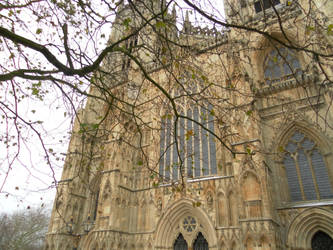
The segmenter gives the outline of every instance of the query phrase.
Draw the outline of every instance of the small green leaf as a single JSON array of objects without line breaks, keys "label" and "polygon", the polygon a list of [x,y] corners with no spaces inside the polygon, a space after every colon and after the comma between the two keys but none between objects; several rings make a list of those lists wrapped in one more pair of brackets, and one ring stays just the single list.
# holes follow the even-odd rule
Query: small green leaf
[{"label": "small green leaf", "polygon": [[250,155],[251,153],[251,149],[250,148],[246,148],[247,153]]},{"label": "small green leaf", "polygon": [[165,28],[166,26],[166,24],[162,21],[157,21],[156,24],[156,28]]},{"label": "small green leaf", "polygon": [[137,165],[141,166],[142,164],[143,166],[143,161],[141,160],[140,159],[137,163]]},{"label": "small green leaf", "polygon": [[39,90],[37,88],[33,87],[32,90],[32,95],[38,96],[39,92]]},{"label": "small green leaf", "polygon": [[39,27],[36,31],[36,34],[41,34],[42,33],[42,29],[40,28]]},{"label": "small green leaf", "polygon": [[246,113],[246,115],[251,116],[253,112],[252,110],[248,110]]},{"label": "small green leaf", "polygon": [[92,129],[96,130],[97,128],[98,130],[99,125],[100,124],[92,124]]},{"label": "small green leaf", "polygon": [[315,30],[315,27],[311,26],[306,26],[306,32],[305,30],[306,35],[308,35],[313,31]]},{"label": "small green leaf", "polygon": [[159,185],[159,183],[158,182],[154,182],[152,183],[153,187],[158,187]]},{"label": "small green leaf", "polygon": [[132,21],[131,18],[127,18],[123,21],[123,25],[127,28],[129,27],[129,25],[131,22]]},{"label": "small green leaf", "polygon": [[329,24],[327,28],[327,35],[332,36],[333,34],[333,24]]}]

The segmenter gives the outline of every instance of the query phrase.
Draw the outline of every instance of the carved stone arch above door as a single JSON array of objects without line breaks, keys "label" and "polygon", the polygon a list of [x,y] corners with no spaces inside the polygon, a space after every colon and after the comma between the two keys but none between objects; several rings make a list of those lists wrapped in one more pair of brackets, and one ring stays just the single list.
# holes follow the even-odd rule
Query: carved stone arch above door
[{"label": "carved stone arch above door", "polygon": [[333,219],[333,213],[327,209],[321,208],[309,208],[304,211],[295,217],[291,223],[288,229],[287,236],[287,246],[293,249],[312,249],[311,244],[314,236],[319,232],[323,232],[333,240],[333,227],[332,223]]},{"label": "carved stone arch above door", "polygon": [[181,233],[189,246],[192,246],[200,232],[207,242],[210,249],[218,249],[217,244],[217,237],[213,222],[211,220],[205,211],[200,207],[193,206],[194,200],[187,199],[183,199],[177,201],[168,207],[166,211],[158,223],[155,235],[154,249],[172,249],[175,241]]}]

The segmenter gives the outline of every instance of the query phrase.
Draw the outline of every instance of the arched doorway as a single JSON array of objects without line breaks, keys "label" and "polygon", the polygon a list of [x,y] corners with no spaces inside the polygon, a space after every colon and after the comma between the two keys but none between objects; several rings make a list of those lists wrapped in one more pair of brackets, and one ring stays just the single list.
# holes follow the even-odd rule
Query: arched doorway
[{"label": "arched doorway", "polygon": [[193,246],[193,250],[207,250],[209,249],[207,240],[204,237],[200,231],[195,241],[194,242]]},{"label": "arched doorway", "polygon": [[200,232],[204,237],[208,244],[210,250],[218,250],[216,232],[214,228],[214,225],[208,215],[199,207],[193,207],[193,200],[186,199],[178,200],[178,201],[171,205],[160,219],[156,229],[154,247],[157,249],[175,249],[177,239],[182,233],[182,236],[187,243],[187,249],[193,250],[193,245]]},{"label": "arched doorway", "polygon": [[177,238],[175,242],[174,243],[173,249],[176,250],[188,250],[188,246],[186,241],[181,233],[180,233]]},{"label": "arched doorway", "polygon": [[325,233],[321,231],[316,232],[312,238],[311,243],[312,250],[333,250],[333,240],[330,236]]}]

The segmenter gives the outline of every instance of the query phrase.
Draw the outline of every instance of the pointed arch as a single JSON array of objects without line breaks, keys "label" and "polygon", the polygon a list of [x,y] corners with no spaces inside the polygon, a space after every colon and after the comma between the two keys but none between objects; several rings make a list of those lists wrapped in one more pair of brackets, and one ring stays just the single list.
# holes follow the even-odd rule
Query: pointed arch
[{"label": "pointed arch", "polygon": [[256,174],[251,171],[248,171],[243,174],[241,183],[242,187],[242,197],[243,197],[246,216],[249,218],[261,217],[262,213],[262,197],[261,184],[259,179]]},{"label": "pointed arch", "polygon": [[194,200],[186,199],[179,200],[168,207],[163,215],[158,222],[155,234],[154,248],[172,248],[174,241],[178,236],[179,232],[179,223],[184,217],[189,215],[197,218],[197,222],[200,226],[200,230],[207,241],[209,245],[210,249],[217,249],[217,237],[215,227],[209,216],[205,213],[201,207],[197,207],[193,206]]},{"label": "pointed arch", "polygon": [[319,231],[323,232],[333,239],[333,229],[332,225],[333,217],[333,213],[330,211],[323,208],[310,208],[305,210],[294,218],[290,225],[288,229],[287,236],[287,245],[292,248],[299,249],[311,249],[311,242],[315,234]]},{"label": "pointed arch", "polygon": [[221,226],[226,226],[227,224],[228,219],[227,212],[227,204],[225,196],[222,192],[219,192],[217,196],[217,205],[216,203],[217,209],[217,215],[218,225]]},{"label": "pointed arch", "polygon": [[[328,168],[329,164],[333,159],[330,151],[330,147],[328,143],[319,132],[313,129],[309,128],[310,126],[303,123],[291,123],[281,134],[278,139],[279,143],[277,146],[276,150],[278,157],[277,161],[280,165],[277,169],[277,176],[283,176],[282,182],[280,183],[281,189],[285,191],[282,193],[282,200],[289,201],[298,201],[315,200],[333,198],[333,170]],[[283,196],[284,193],[288,194]]]},{"label": "pointed arch", "polygon": [[311,240],[311,246],[313,250],[329,249],[331,250],[333,245],[333,240],[330,236],[323,232],[319,230],[314,235]]},{"label": "pointed arch", "polygon": [[317,127],[308,122],[302,121],[294,121],[282,127],[281,126],[280,132],[275,137],[273,141],[274,141],[272,145],[271,150],[275,152],[277,155],[281,154],[281,146],[286,145],[290,137],[297,131],[299,131],[307,135],[310,139],[315,140],[315,141],[320,148],[323,154],[327,154],[331,152],[329,149],[330,145],[327,140],[327,136],[317,129],[314,128]]},{"label": "pointed arch", "polygon": [[188,249],[188,245],[182,234],[180,233],[176,239],[173,244],[173,249],[176,250],[186,250]]},{"label": "pointed arch", "polygon": [[238,223],[238,217],[239,211],[238,207],[237,196],[233,190],[230,190],[229,194],[228,195],[228,221],[229,226],[236,226]]},{"label": "pointed arch", "polygon": [[276,83],[294,78],[297,74],[301,73],[301,66],[298,58],[296,52],[287,48],[278,46],[280,47],[271,48],[269,52],[266,55],[263,66],[264,75],[265,83],[269,85]]},{"label": "pointed arch", "polygon": [[193,250],[208,250],[209,248],[207,240],[205,238],[201,232],[200,231],[197,235],[196,239],[194,241],[193,246]]},{"label": "pointed arch", "polygon": [[[265,78],[265,65],[267,58],[268,55],[274,50],[282,46],[276,43],[271,40],[264,38],[262,38],[257,41],[255,47],[260,48],[259,50],[254,52],[253,55],[254,60],[253,63],[260,66],[258,67],[257,68],[257,78],[261,83],[263,78],[264,80]],[[281,32],[282,31],[275,27],[269,27],[267,31],[271,36],[276,38],[283,42],[287,42],[287,41],[284,34],[286,34],[288,38],[294,37],[294,36],[291,31],[285,31],[283,35]],[[299,65],[301,66],[304,59],[303,54],[298,52],[292,51],[294,55],[295,56],[292,57],[297,59]],[[290,60],[289,56],[288,58],[284,56],[284,61],[286,61]],[[273,62],[275,63],[277,60],[274,58]],[[302,67],[296,67],[298,68],[296,69],[300,68]],[[286,72],[289,73],[289,71]],[[292,59],[291,62],[292,64]]]}]

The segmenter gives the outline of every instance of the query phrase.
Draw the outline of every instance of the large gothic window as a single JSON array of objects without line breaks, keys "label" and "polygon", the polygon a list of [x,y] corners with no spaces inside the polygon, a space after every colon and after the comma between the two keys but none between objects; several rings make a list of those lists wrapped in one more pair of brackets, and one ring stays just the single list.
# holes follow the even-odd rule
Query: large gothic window
[{"label": "large gothic window", "polygon": [[208,244],[208,243],[200,231],[199,233],[195,241],[194,240],[193,249],[196,250],[207,250],[209,249]]},{"label": "large gothic window", "polygon": [[199,92],[198,87],[199,84],[188,84],[184,83],[184,89],[177,90],[174,94],[181,115],[187,117],[177,119],[171,114],[167,114],[162,117],[160,139],[160,153],[159,174],[166,180],[178,180],[182,171],[183,174],[189,178],[194,178],[204,176],[215,175],[217,172],[215,138],[210,132],[214,132],[214,113],[213,106],[209,103],[205,102],[200,105],[194,102],[189,96],[194,95]]},{"label": "large gothic window", "polygon": [[298,59],[296,55],[292,50],[285,48],[275,49],[271,50],[269,54],[266,57],[264,63],[264,75],[266,84],[270,85],[275,83],[293,78],[293,76],[299,74],[301,71],[301,67]]},{"label": "large gothic window", "polygon": [[296,131],[290,139],[284,149],[285,152],[283,161],[286,173],[290,193],[291,201],[317,200],[322,199],[333,198],[332,186],[329,173],[323,157],[315,142],[299,131]]},{"label": "large gothic window", "polygon": [[[175,134],[175,120],[167,116],[162,119],[162,125],[160,137],[160,162],[159,173],[166,179],[179,180],[181,163],[184,171],[183,173],[189,178],[213,175],[217,173],[216,154],[216,147],[214,137],[209,131],[214,131],[214,126],[213,117],[210,113],[213,107],[209,106],[207,107],[194,107],[186,111],[186,116],[191,119],[187,119],[179,118],[177,124],[177,134]],[[178,149],[176,142],[177,137]],[[203,126],[202,128],[199,124]]]},{"label": "large gothic window", "polygon": [[179,235],[176,240],[173,247],[174,250],[187,250],[188,248],[188,247],[187,243],[182,234],[179,234]]},{"label": "large gothic window", "polygon": [[311,241],[311,244],[312,250],[333,250],[333,239],[325,233],[321,231],[318,231],[313,237]]}]

